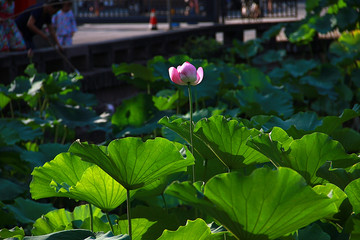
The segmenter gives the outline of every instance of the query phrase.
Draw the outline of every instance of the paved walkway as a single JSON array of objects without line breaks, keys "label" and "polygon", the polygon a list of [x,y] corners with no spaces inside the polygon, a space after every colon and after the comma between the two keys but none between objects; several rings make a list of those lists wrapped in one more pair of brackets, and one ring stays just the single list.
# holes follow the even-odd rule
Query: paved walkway
[{"label": "paved walkway", "polygon": [[[188,28],[197,28],[197,27],[213,25],[215,23],[207,22],[195,24],[180,23],[179,28],[173,28],[173,30],[169,30],[169,23],[157,23],[158,30],[150,30],[149,24],[145,23],[128,23],[96,24],[83,24],[78,27],[78,32],[74,35],[73,42],[75,44],[81,44],[92,43],[131,37],[136,36],[140,36],[152,34],[156,34],[167,31],[176,31],[177,29]],[[269,22],[278,22],[285,21],[294,20],[294,18],[269,18],[265,19],[249,19],[227,20],[224,24],[240,23]],[[299,0],[298,5],[298,16],[296,19],[300,19],[304,18],[306,14],[305,7],[305,1]]]}]

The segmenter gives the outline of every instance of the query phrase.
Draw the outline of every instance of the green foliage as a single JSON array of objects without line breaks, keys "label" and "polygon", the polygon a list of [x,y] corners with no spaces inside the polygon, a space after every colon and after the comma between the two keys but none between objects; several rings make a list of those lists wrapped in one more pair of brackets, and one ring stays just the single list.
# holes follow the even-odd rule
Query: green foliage
[{"label": "green foliage", "polygon": [[[359,211],[360,147],[359,119],[360,115],[359,44],[359,1],[318,0],[306,1],[307,17],[301,21],[274,25],[259,38],[245,42],[234,39],[233,45],[225,48],[213,39],[202,37],[190,39],[183,48],[183,54],[167,58],[156,56],[145,64],[123,63],[113,66],[114,76],[139,90],[136,95],[115,106],[114,114],[101,114],[95,110],[98,104],[94,95],[80,91],[81,76],[59,72],[48,74],[38,72],[32,64],[8,86],[0,85],[0,239],[131,239],[177,239],[253,239],[302,240],[357,239],[360,235]],[[180,66],[185,60],[204,69],[204,81],[193,89],[194,123],[189,122],[188,90],[169,81],[168,68]],[[310,47],[319,33],[325,34],[339,28],[341,36],[320,54],[305,59],[307,52],[294,55],[284,49],[268,49],[268,42],[283,30],[289,39],[288,46],[305,49],[303,45]],[[102,143],[94,143],[79,133],[79,129],[103,134]],[[190,124],[193,124],[193,153],[188,150],[191,142],[189,134]],[[194,166],[196,183],[188,183]]]}]

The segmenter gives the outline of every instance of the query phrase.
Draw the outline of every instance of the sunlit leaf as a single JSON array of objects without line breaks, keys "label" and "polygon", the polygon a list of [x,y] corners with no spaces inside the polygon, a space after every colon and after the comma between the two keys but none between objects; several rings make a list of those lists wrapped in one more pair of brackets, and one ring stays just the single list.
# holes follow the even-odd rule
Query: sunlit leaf
[{"label": "sunlit leaf", "polygon": [[188,183],[175,183],[169,186],[166,193],[173,195],[205,211],[219,222],[239,239],[276,239],[286,234],[306,226],[315,221],[333,214],[338,211],[333,199],[326,196],[319,195],[313,191],[311,187],[307,186],[305,180],[296,172],[287,168],[280,168],[277,170],[272,170],[265,168],[256,169],[250,176],[243,176],[237,172],[227,173],[215,176],[205,184],[203,195],[192,185]]},{"label": "sunlit leaf", "polygon": [[[75,221],[80,221],[84,222],[88,218],[90,217],[89,205],[82,205],[75,208],[73,212],[70,212],[64,209],[58,209],[51,211],[37,219],[33,225],[32,234],[35,235],[43,235],[64,230],[74,229],[74,225]],[[93,216],[99,219],[104,215],[99,208],[93,207]],[[96,220],[95,223],[94,229],[97,229]]]},{"label": "sunlit leaf", "polygon": [[[156,180],[160,177],[177,172],[186,170],[186,167],[193,164],[193,160],[186,158],[184,159],[175,145],[169,140],[162,138],[157,138],[143,142],[141,138],[128,137],[122,139],[114,140],[108,145],[106,153],[97,146],[77,141],[72,144],[69,151],[80,156],[83,160],[97,164],[100,167],[128,190],[133,190],[139,188]],[[188,152],[186,154],[192,154]]]},{"label": "sunlit leaf", "polygon": [[[73,199],[86,201],[106,211],[113,210],[126,200],[126,191],[123,186],[122,186],[100,168],[87,162],[81,161],[79,157],[68,153],[58,155],[54,160],[46,164],[42,167],[36,168],[33,173],[34,178],[30,186],[30,192],[32,193],[32,197],[36,199],[47,197],[53,197],[57,196],[64,197],[68,197]],[[64,169],[68,170],[64,174]]]},{"label": "sunlit leaf", "polygon": [[193,240],[197,240],[224,239],[224,233],[217,233],[213,234],[208,226],[205,221],[200,218],[197,219],[193,221],[189,220],[188,220],[185,226],[181,226],[177,229],[179,230],[173,231],[165,230],[161,236],[158,240],[180,240],[184,239]]}]

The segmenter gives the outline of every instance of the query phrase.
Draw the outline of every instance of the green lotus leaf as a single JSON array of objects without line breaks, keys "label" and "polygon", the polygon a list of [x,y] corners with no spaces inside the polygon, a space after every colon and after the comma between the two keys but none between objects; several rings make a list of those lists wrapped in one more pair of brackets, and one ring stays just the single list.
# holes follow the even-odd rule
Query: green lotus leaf
[{"label": "green lotus leaf", "polygon": [[293,43],[301,45],[307,44],[311,42],[316,33],[315,29],[311,28],[312,27],[308,24],[304,23],[294,32],[290,34],[289,38],[288,38],[291,43]]},{"label": "green lotus leaf", "polygon": [[65,105],[55,102],[56,103],[51,103],[49,107],[48,108],[49,113],[53,115],[56,119],[61,119],[63,124],[70,126],[77,127],[77,126],[82,127],[85,125],[95,125],[97,121],[101,119],[101,117],[96,115],[96,112],[93,110],[88,108],[76,106]]},{"label": "green lotus leaf", "polygon": [[7,96],[7,95],[2,92],[0,92],[0,110],[1,110],[7,106],[7,105],[11,100],[11,98]]},{"label": "green lotus leaf", "polygon": [[[143,236],[155,223],[156,225],[156,221],[149,221],[148,219],[142,218],[135,218],[131,220],[132,228],[132,240],[139,240],[144,239]],[[116,235],[123,234],[128,234],[128,221],[126,220],[118,220],[118,225],[117,223],[114,227],[114,231]]]},{"label": "green lotus leaf", "polygon": [[97,166],[91,166],[84,172],[80,180],[74,187],[70,188],[70,194],[75,195],[77,199],[81,200],[80,199],[92,204],[105,211],[110,211],[116,208],[126,200],[126,189],[120,184],[105,172],[101,168]]},{"label": "green lotus leaf", "polygon": [[[141,138],[128,137],[123,139],[113,140],[108,146],[105,152],[95,145],[75,141],[70,147],[69,151],[81,157],[82,160],[97,164],[101,168],[128,190],[133,190],[144,186],[154,181],[163,176],[182,171],[186,171],[186,167],[194,164],[193,158],[184,158],[179,151],[175,144],[168,140],[163,138],[157,138],[148,140],[144,143]],[[191,154],[189,151],[185,154]]]},{"label": "green lotus leaf", "polygon": [[322,165],[329,161],[333,161],[332,165],[336,166],[351,165],[360,160],[355,154],[347,154],[340,143],[331,139],[328,135],[316,132],[315,133],[303,136],[301,139],[294,140],[284,148],[279,142],[271,138],[271,134],[267,134],[252,139],[248,141],[248,145],[264,154],[278,166],[283,166],[291,168],[300,173],[306,180],[310,184],[314,184],[322,183],[323,179],[317,176],[317,172]]},{"label": "green lotus leaf", "polygon": [[95,236],[94,233],[89,230],[79,229],[75,229],[73,230],[69,230],[61,231],[44,235],[38,236],[30,236],[24,237],[24,239],[22,240],[65,240],[63,239],[70,240],[82,240],[88,237]]},{"label": "green lotus leaf", "polygon": [[[74,221],[80,221],[84,222],[88,218],[90,217],[89,205],[81,205],[76,207],[72,213],[64,209],[58,209],[51,211],[37,219],[33,225],[32,234],[35,235],[43,235],[63,230],[73,229]],[[104,215],[99,208],[93,207],[92,206],[94,218],[100,218]],[[95,224],[94,229],[97,228]]]},{"label": "green lotus leaf", "polygon": [[354,213],[356,214],[360,213],[360,197],[359,193],[360,187],[360,178],[351,182],[346,186],[345,191],[353,208]]},{"label": "green lotus leaf", "polygon": [[6,179],[0,178],[0,193],[1,191],[0,201],[8,200],[12,200],[13,199],[22,193],[23,193],[27,190],[22,186]]},{"label": "green lotus leaf", "polygon": [[312,188],[307,185],[303,177],[292,169],[279,167],[276,171],[266,168],[261,168],[256,170],[249,176],[244,176],[238,172],[226,173],[218,175],[208,181],[205,185],[203,194],[197,191],[195,187],[188,183],[174,183],[168,187],[166,193],[175,196],[184,201],[194,205],[205,211],[214,218],[239,239],[252,239],[256,240],[275,239],[308,225],[313,222],[325,217],[335,214],[338,210],[333,199],[316,193]]},{"label": "green lotus leaf", "polygon": [[[226,167],[232,169],[237,169],[245,166],[249,164],[253,164],[267,161],[262,154],[257,153],[244,144],[249,136],[256,136],[259,132],[255,129],[248,129],[238,122],[234,120],[228,121],[223,116],[219,115],[198,121],[194,129],[193,138],[194,153],[199,155],[208,163],[205,165],[212,165],[212,162],[220,162]],[[178,134],[189,143],[189,122],[179,118],[172,121],[166,117],[159,121],[159,123],[169,128]],[[225,169],[221,169],[221,165],[215,165],[218,173],[224,172]],[[199,166],[196,170],[200,171],[207,171]],[[195,175],[202,176],[199,172]]]},{"label": "green lotus leaf", "polygon": [[57,196],[68,197],[73,199],[86,201],[100,208],[105,211],[113,210],[126,200],[126,189],[117,182],[99,167],[83,161],[78,157],[69,153],[58,155],[55,159],[42,167],[35,169],[33,173],[34,178],[30,186],[32,197],[36,199],[47,197],[53,197]]},{"label": "green lotus leaf", "polygon": [[267,162],[267,158],[263,155],[246,145],[247,139],[252,136],[256,136],[261,133],[255,129],[249,129],[243,126],[236,120],[227,120],[227,119],[220,115],[200,120],[196,125],[194,131],[197,136],[203,140],[211,152],[212,150],[222,163],[230,169],[238,169],[247,165],[258,163]]},{"label": "green lotus leaf", "polygon": [[56,156],[52,161],[46,163],[41,167],[37,167],[33,170],[32,174],[33,178],[30,184],[30,191],[32,198],[37,199],[52,197],[71,197],[76,199],[74,195],[73,195],[67,191],[55,191],[53,187],[49,186],[52,182],[59,186],[58,184],[65,185],[64,182],[68,186],[75,186],[80,180],[85,170],[89,168],[92,164],[83,161],[78,157],[69,153],[61,153]]},{"label": "green lotus leaf", "polygon": [[357,131],[351,128],[344,128],[336,130],[330,135],[336,140],[339,141],[344,147],[347,152],[355,152],[359,151],[360,141],[360,133]]},{"label": "green lotus leaf", "polygon": [[154,108],[152,101],[152,96],[147,94],[140,94],[130,99],[124,100],[122,104],[116,109],[116,111],[112,117],[111,122],[119,128],[122,128],[129,125],[138,127],[145,123],[151,116],[153,112]]},{"label": "green lotus leaf", "polygon": [[318,63],[314,60],[306,60],[302,59],[300,60],[288,61],[283,64],[283,66],[292,76],[296,78],[304,75],[309,71],[313,69],[318,66]]},{"label": "green lotus leaf", "polygon": [[[166,210],[162,208],[157,206],[153,206],[149,207],[139,205],[134,208],[132,208],[131,213],[132,219],[146,219],[149,221],[145,224],[151,224],[151,227],[144,230],[142,234],[142,239],[157,239],[161,236],[162,232],[166,229],[171,230],[176,230],[180,224],[179,217],[176,213],[170,213]],[[125,221],[120,223],[120,228],[125,229],[127,223]],[[128,216],[122,215],[118,219],[126,220]]]},{"label": "green lotus leaf", "polygon": [[152,99],[154,103],[154,105],[158,110],[162,111],[176,108],[176,103],[178,100],[181,93],[180,91],[168,90],[161,90],[163,91],[159,91],[155,96],[152,96]]},{"label": "green lotus leaf", "polygon": [[261,41],[258,39],[254,39],[256,40],[248,40],[250,41],[243,42],[236,40],[233,41],[234,48],[233,49],[238,56],[243,59],[247,59],[252,57],[256,55],[258,52],[262,50]]},{"label": "green lotus leaf", "polygon": [[24,229],[21,226],[20,228],[16,226],[16,227],[13,228],[9,230],[10,229],[4,229],[6,228],[0,229],[0,238],[3,239],[11,238],[16,239],[23,239],[23,238],[25,235]]},{"label": "green lotus leaf", "polygon": [[337,201],[334,202],[339,209],[344,200],[348,197],[345,193],[345,192],[341,190],[338,186],[330,183],[326,183],[325,185],[317,185],[313,187],[313,190],[319,194],[323,194],[324,196],[328,196],[330,193],[331,198]]},{"label": "green lotus leaf", "polygon": [[180,240],[184,239],[193,240],[199,240],[224,239],[224,233],[217,233],[213,234],[210,229],[209,227],[203,219],[199,218],[193,221],[189,220],[188,220],[185,226],[181,226],[175,231],[173,231],[165,230],[158,240]]},{"label": "green lotus leaf", "polygon": [[18,142],[23,141],[30,141],[34,140],[42,135],[42,132],[40,128],[34,129],[30,127],[25,125],[25,124],[18,120],[12,120],[0,119],[0,145],[13,145]]},{"label": "green lotus leaf", "polygon": [[314,223],[298,231],[298,239],[301,240],[331,240],[331,239],[330,235],[323,230],[318,224]]},{"label": "green lotus leaf", "polygon": [[358,21],[358,15],[359,15],[358,11],[352,8],[348,7],[343,7],[345,8],[340,8],[338,13],[336,16],[337,24],[339,27],[341,31],[345,30],[350,27]]},{"label": "green lotus leaf", "polygon": [[32,223],[43,214],[55,209],[52,205],[53,204],[40,203],[33,201],[29,199],[17,198],[16,200],[15,198],[15,203],[11,205],[7,205],[6,208],[11,212],[12,212],[17,220],[22,223]]},{"label": "green lotus leaf", "polygon": [[315,29],[316,31],[320,33],[325,34],[331,31],[332,31],[333,28],[335,24],[333,23],[337,21],[336,20],[334,16],[330,14],[325,14],[327,15],[315,17],[315,22],[309,24],[310,27]]}]

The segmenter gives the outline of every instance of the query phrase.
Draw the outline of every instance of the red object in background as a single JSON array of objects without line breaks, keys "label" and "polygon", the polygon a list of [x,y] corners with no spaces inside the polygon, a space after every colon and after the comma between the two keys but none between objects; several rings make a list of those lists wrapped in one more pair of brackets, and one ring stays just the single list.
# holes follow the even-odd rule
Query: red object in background
[{"label": "red object in background", "polygon": [[152,9],[150,15],[150,28],[151,30],[155,30],[159,29],[157,27],[157,25],[156,10],[154,9]]},{"label": "red object in background", "polygon": [[32,5],[36,4],[36,0],[15,0],[15,10],[14,12],[16,15],[22,12]]}]

